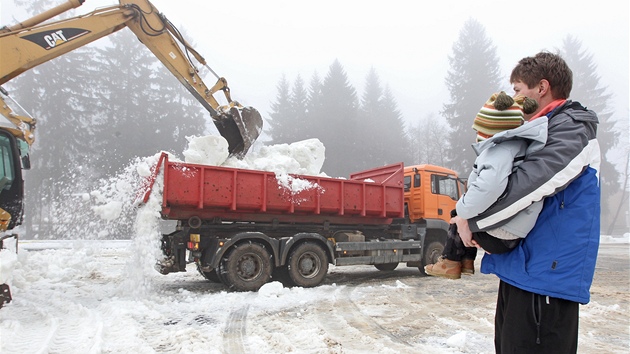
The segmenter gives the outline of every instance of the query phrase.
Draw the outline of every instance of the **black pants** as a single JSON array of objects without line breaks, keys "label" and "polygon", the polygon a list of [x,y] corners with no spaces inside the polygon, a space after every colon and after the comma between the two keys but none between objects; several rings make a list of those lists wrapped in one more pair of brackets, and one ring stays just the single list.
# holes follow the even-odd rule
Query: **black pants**
[{"label": "black pants", "polygon": [[[468,259],[475,260],[477,252],[477,247],[465,247],[457,232],[457,228],[456,224],[450,224],[448,232],[448,236],[443,255],[446,259],[454,261],[460,261],[463,259]],[[473,238],[486,252],[494,254],[499,254],[508,252],[515,248],[520,243],[520,239],[514,240],[505,240],[499,239],[490,235],[485,232],[473,233]]]},{"label": "black pants", "polygon": [[475,260],[477,253],[477,247],[465,247],[462,241],[457,232],[457,228],[456,224],[450,224],[449,228],[448,233],[447,241],[442,255],[447,259],[453,261],[461,261],[462,259],[466,259]]},{"label": "black pants", "polygon": [[478,232],[473,234],[473,239],[487,252],[493,254],[500,254],[508,252],[515,248],[520,243],[521,239],[507,240],[499,239],[485,232]]},{"label": "black pants", "polygon": [[577,353],[578,335],[579,304],[571,301],[544,296],[528,292],[501,281],[499,287],[495,319],[495,350],[497,354],[507,353]]}]

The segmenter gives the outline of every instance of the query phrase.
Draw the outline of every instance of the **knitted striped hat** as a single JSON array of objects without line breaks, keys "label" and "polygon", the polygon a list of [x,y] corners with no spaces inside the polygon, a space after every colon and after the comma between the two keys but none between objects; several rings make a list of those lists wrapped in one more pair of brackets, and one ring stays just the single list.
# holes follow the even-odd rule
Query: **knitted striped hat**
[{"label": "knitted striped hat", "polygon": [[512,129],[521,126],[524,121],[524,114],[534,113],[538,106],[536,101],[519,94],[513,98],[507,95],[503,90],[499,93],[494,93],[481,109],[474,120],[473,129],[477,131],[477,141],[483,141],[502,131]]}]

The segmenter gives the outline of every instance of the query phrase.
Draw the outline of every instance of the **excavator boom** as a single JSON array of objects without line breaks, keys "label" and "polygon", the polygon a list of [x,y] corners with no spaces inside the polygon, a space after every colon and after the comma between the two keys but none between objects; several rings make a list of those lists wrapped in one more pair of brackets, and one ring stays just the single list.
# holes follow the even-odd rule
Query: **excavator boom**
[{"label": "excavator boom", "polygon": [[[13,26],[0,29],[0,57],[2,64],[0,68],[0,85],[34,67],[126,27],[133,31],[138,38],[209,112],[220,134],[228,141],[230,155],[244,155],[262,131],[262,119],[258,111],[251,107],[244,107],[239,103],[231,99],[229,88],[225,79],[216,75],[217,81],[212,87],[208,87],[199,75],[197,64],[208,67],[204,58],[184,40],[180,33],[164,15],[159,12],[149,0],[121,0],[119,5],[98,9],[84,15],[54,22],[45,22],[53,17],[82,4],[84,0],[68,0],[67,2]],[[4,99],[0,97],[4,115],[17,126],[16,121],[25,123],[17,128],[32,140],[35,121],[31,119],[23,119],[13,114]],[[215,99],[214,94],[223,91],[227,103],[222,105]]]}]

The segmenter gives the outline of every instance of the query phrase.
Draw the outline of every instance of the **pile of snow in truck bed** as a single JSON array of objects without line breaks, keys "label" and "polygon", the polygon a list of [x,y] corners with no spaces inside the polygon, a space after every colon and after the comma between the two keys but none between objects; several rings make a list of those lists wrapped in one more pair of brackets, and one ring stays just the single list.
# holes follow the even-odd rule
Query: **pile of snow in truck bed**
[{"label": "pile of snow in truck bed", "polygon": [[221,136],[210,135],[199,137],[188,137],[188,147],[184,152],[185,162],[265,171],[274,172],[280,185],[286,188],[290,193],[295,194],[303,190],[318,187],[304,179],[294,178],[291,174],[315,176],[327,176],[321,171],[325,158],[325,146],[317,139],[309,139],[288,144],[281,144],[262,146],[258,149],[250,152],[241,158],[235,157],[228,157],[227,141]]}]

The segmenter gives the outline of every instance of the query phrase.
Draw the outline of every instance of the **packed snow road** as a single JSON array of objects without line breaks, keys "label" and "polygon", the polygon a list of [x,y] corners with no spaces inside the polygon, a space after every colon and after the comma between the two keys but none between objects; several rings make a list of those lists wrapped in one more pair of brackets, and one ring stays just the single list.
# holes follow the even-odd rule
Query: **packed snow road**
[{"label": "packed snow road", "polygon": [[[23,243],[12,279],[13,302],[0,310],[0,353],[371,353],[492,353],[494,306],[498,282],[495,276],[478,274],[457,281],[420,276],[418,269],[401,267],[391,272],[381,272],[370,266],[332,267],[324,285],[311,289],[283,288],[276,282],[267,284],[257,293],[226,292],[222,285],[205,281],[191,265],[187,272],[163,276],[157,273],[138,272],[131,242],[95,241]],[[581,306],[579,353],[626,353],[630,348],[630,274],[629,247],[627,243],[606,243],[601,245],[590,305]]]}]

